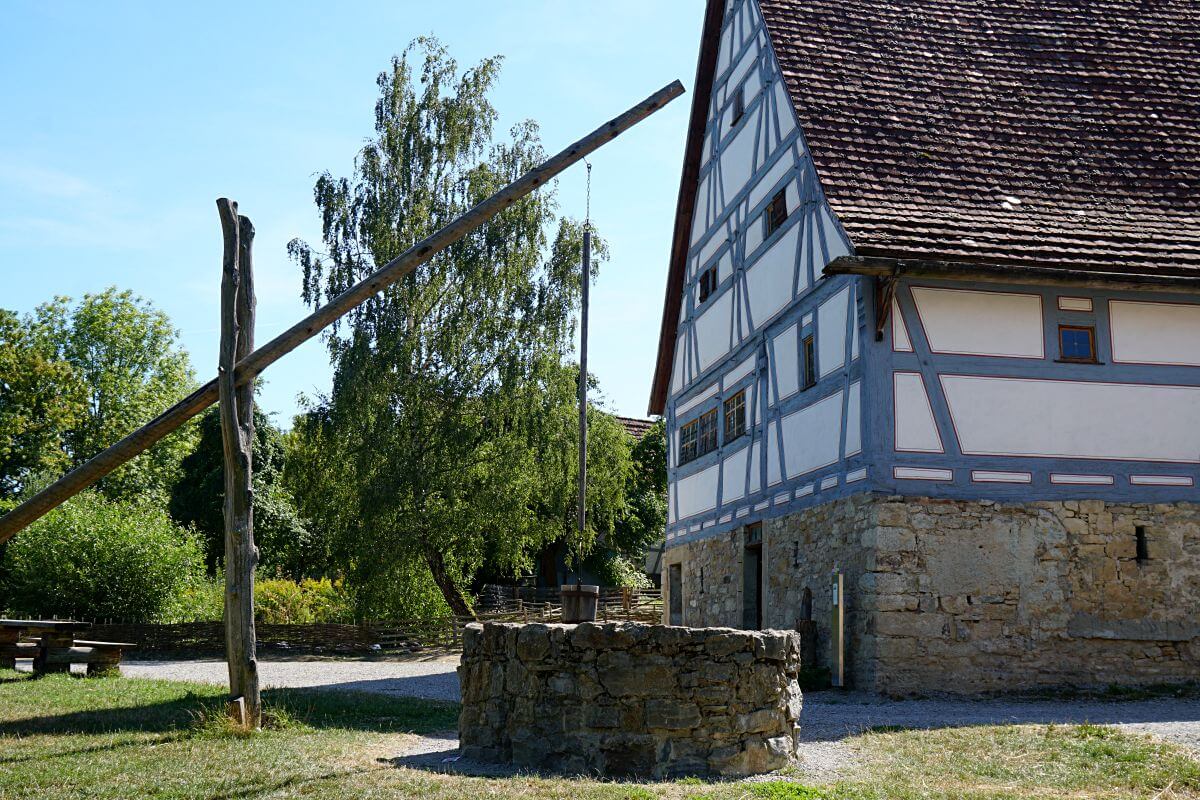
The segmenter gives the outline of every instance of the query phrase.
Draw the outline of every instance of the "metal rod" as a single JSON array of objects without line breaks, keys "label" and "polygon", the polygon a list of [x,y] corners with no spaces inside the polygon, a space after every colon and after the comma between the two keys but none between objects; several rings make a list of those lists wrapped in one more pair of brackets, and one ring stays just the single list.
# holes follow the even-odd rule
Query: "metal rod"
[{"label": "metal rod", "polygon": [[[421,241],[239,362],[234,373],[237,386],[256,378],[264,369],[358,305],[399,280],[419,266],[534,190],[685,92],[678,79],[573,144],[480,203],[443,228]],[[0,518],[0,545],[12,537],[15,533],[136,456],[217,401],[218,384],[214,378],[151,421],[87,461]]]}]

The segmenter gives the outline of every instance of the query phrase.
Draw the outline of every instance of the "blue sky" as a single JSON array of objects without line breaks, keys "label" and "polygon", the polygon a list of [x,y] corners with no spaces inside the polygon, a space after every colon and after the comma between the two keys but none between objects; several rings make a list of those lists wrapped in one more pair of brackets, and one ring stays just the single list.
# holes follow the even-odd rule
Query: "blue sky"
[{"label": "blue sky", "polygon": [[[0,34],[0,304],[24,312],[55,295],[77,296],[112,285],[132,289],[171,315],[201,381],[215,374],[221,241],[214,199],[229,195],[256,224],[257,340],[263,343],[307,312],[299,299],[299,271],[286,257],[285,244],[295,236],[319,242],[319,223],[311,192],[317,173],[349,174],[354,155],[371,132],[376,74],[417,35],[433,33],[444,41],[462,66],[497,53],[507,57],[493,100],[501,115],[499,131],[524,118],[541,123],[543,144],[552,153],[676,77],[691,91],[703,8],[701,1],[583,0],[457,2],[262,2],[228,6],[174,3],[6,2]],[[643,416],[652,372],[690,93],[594,154],[592,217],[613,254],[593,291],[589,360],[611,410]],[[323,343],[314,339],[269,369],[260,401],[286,427],[300,394],[327,391],[330,371]],[[578,164],[559,181],[561,213],[583,216],[584,168]]]}]

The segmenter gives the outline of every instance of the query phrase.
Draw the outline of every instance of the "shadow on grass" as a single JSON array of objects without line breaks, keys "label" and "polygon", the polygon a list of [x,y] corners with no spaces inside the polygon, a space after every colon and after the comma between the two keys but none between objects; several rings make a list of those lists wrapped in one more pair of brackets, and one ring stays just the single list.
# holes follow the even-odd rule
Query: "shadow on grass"
[{"label": "shadow on grass", "polygon": [[132,739],[85,747],[72,748],[51,752],[41,750],[25,755],[6,755],[0,756],[0,765],[10,765],[33,761],[42,762],[58,758],[67,758],[79,755],[87,755],[103,753],[111,753],[129,747],[155,746],[179,740],[186,735],[183,731],[172,732],[149,738]]},{"label": "shadow on grass", "polygon": [[[0,736],[60,735],[132,732],[148,733],[187,732],[199,729],[204,720],[223,713],[225,698],[218,690],[190,692],[171,699],[138,702],[136,686],[128,678],[87,679],[83,686],[101,692],[94,704],[110,706],[57,713],[34,713],[16,719],[0,720]],[[274,714],[298,725],[310,728],[423,734],[457,727],[458,704],[357,692],[333,692],[314,689],[272,689],[263,692],[264,708],[268,716]],[[5,681],[29,683],[31,692],[39,692],[28,705],[35,712],[40,702],[49,710],[65,704],[46,683],[47,679],[13,678]]]}]

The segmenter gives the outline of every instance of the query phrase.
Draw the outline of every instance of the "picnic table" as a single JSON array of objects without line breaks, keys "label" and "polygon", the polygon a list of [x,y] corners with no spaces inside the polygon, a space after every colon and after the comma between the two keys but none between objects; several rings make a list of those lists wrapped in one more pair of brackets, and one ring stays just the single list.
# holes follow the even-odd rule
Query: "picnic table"
[{"label": "picnic table", "polygon": [[32,658],[34,673],[69,672],[72,663],[87,664],[87,675],[97,675],[117,668],[124,650],[136,648],[132,643],[90,641],[75,639],[76,633],[90,628],[90,623],[67,620],[32,620],[0,619],[0,667],[15,668],[16,658]]}]

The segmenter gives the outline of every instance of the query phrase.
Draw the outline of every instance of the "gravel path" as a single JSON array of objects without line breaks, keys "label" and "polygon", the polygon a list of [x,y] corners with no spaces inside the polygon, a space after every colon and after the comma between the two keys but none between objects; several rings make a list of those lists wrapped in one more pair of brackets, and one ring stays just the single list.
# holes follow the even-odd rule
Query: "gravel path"
[{"label": "gravel path", "polygon": [[1162,699],[1131,701],[1110,701],[1090,699],[1047,700],[982,700],[948,699],[889,700],[865,692],[809,692],[804,697],[801,734],[802,769],[812,780],[833,780],[857,759],[854,749],[843,740],[875,726],[894,726],[910,728],[936,728],[992,724],[1077,724],[1086,722],[1109,725],[1128,732],[1150,734],[1190,748],[1200,756],[1200,699]]},{"label": "gravel path", "polygon": [[[328,661],[287,661],[259,660],[260,683],[264,688],[308,687],[371,692],[458,702],[459,686],[456,671],[458,657],[454,656],[429,660],[375,661],[332,660]],[[127,661],[121,665],[122,674],[133,677],[158,678],[216,684],[225,684],[229,678],[225,661],[209,660],[179,660],[175,661]]]},{"label": "gravel path", "polygon": [[[944,699],[890,700],[866,693],[826,691],[805,694],[802,721],[802,770],[810,780],[833,780],[855,761],[855,751],[844,739],[875,726],[926,728],[988,724],[1076,724],[1086,722],[1110,725],[1129,732],[1150,734],[1184,745],[1200,755],[1200,699],[1163,699],[1128,701],[1109,701],[1093,699],[1045,700],[972,700]],[[430,660],[396,661],[260,661],[260,674],[265,687],[312,687],[371,692],[454,701],[459,699],[456,656]],[[134,661],[121,665],[125,675],[218,683],[227,681],[224,661]],[[429,767],[451,756],[457,744],[452,735],[440,734],[419,742],[397,762]]]}]

